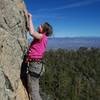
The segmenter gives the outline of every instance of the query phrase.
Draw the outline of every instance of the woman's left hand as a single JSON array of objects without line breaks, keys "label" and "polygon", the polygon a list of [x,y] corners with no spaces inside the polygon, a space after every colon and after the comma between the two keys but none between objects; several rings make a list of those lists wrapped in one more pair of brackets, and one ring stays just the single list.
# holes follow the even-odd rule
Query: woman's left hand
[{"label": "woman's left hand", "polygon": [[28,13],[28,17],[31,18],[32,18],[32,17],[31,13]]}]

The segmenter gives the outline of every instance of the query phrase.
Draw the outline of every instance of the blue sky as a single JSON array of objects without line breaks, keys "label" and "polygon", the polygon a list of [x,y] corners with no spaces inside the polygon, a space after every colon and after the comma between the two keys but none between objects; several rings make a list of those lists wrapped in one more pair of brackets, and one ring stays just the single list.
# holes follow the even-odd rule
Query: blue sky
[{"label": "blue sky", "polygon": [[100,0],[57,0],[59,1],[55,0],[24,0],[28,10],[33,16],[33,21],[35,28],[37,28],[39,24],[40,24],[46,21],[50,23],[53,27],[54,31],[54,37],[91,37],[95,36],[96,37],[100,37]]}]

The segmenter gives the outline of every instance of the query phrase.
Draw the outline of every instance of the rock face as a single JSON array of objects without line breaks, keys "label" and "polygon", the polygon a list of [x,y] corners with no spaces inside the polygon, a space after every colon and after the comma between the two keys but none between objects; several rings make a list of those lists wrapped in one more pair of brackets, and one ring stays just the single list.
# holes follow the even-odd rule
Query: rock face
[{"label": "rock face", "polygon": [[27,17],[26,17],[24,12],[26,9],[23,1],[21,0],[0,0],[0,100],[28,100],[27,92],[26,91],[24,87],[20,78],[21,67],[22,59],[23,52],[21,50],[23,46],[27,46],[26,36],[27,28]]}]

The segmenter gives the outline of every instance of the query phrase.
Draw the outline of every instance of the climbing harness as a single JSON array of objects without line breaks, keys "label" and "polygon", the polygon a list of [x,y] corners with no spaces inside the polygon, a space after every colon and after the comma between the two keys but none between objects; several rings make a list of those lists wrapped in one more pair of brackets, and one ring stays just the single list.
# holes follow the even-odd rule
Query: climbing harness
[{"label": "climbing harness", "polygon": [[[29,74],[34,77],[36,78],[40,78],[40,75],[41,77],[43,70],[44,72],[44,66],[43,61],[37,62],[31,61],[33,62],[28,62],[28,74]],[[40,64],[41,62],[42,65],[40,71],[39,73],[38,71],[38,73],[34,71],[30,71],[29,68],[30,63],[34,63],[33,64],[35,63]]]}]

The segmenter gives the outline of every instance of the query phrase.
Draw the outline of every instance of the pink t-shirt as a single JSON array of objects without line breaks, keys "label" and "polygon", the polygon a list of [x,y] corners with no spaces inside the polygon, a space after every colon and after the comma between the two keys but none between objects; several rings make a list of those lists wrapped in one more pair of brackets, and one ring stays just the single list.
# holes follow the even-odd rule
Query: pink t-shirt
[{"label": "pink t-shirt", "polygon": [[47,37],[44,33],[43,36],[41,39],[42,40],[35,39],[33,40],[29,48],[28,54],[27,58],[28,56],[28,60],[29,59],[41,58],[39,59],[43,58],[44,54],[47,44]]}]

